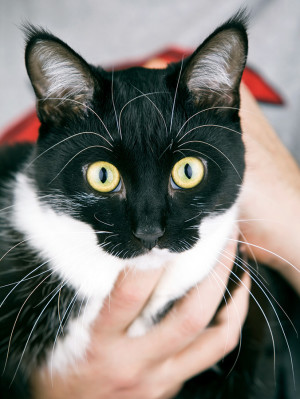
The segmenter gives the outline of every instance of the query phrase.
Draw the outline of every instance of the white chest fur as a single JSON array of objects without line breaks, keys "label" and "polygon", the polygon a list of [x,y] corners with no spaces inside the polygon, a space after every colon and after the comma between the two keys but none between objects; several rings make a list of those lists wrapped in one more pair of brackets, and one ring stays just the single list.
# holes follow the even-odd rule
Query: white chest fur
[{"label": "white chest fur", "polygon": [[100,310],[104,299],[110,292],[120,271],[128,266],[143,269],[165,267],[164,273],[150,301],[141,315],[131,327],[129,333],[133,335],[140,335],[146,332],[151,326],[152,317],[168,302],[181,296],[190,288],[205,277],[213,267],[217,258],[229,235],[236,216],[236,210],[235,206],[222,215],[207,218],[201,223],[200,234],[201,240],[191,249],[180,254],[171,253],[167,250],[154,249],[148,254],[129,260],[123,260],[108,254],[97,245],[96,234],[90,226],[67,215],[59,215],[49,207],[41,203],[38,199],[33,186],[25,175],[19,173],[16,179],[13,218],[14,227],[25,235],[29,245],[36,250],[52,270],[60,276],[64,281],[75,289],[79,298],[90,298],[83,316],[69,321],[67,334],[62,338],[58,339],[54,351],[48,354],[48,363],[55,370],[63,371],[76,358],[83,356],[89,343],[89,335],[90,327]]}]

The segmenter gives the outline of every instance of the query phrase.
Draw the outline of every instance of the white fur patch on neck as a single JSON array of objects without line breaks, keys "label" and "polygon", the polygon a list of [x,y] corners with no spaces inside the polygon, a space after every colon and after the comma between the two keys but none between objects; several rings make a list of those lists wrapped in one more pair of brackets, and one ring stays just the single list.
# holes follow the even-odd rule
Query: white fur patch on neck
[{"label": "white fur patch on neck", "polygon": [[20,173],[16,176],[16,183],[14,193],[13,223],[15,228],[22,233],[28,241],[28,245],[38,252],[42,259],[48,262],[48,267],[56,272],[60,277],[77,291],[80,297],[105,298],[109,293],[119,272],[124,268],[125,264],[124,260],[111,256],[98,246],[96,234],[88,224],[78,221],[67,215],[57,214],[51,207],[41,203],[37,197],[34,187],[26,176]]}]

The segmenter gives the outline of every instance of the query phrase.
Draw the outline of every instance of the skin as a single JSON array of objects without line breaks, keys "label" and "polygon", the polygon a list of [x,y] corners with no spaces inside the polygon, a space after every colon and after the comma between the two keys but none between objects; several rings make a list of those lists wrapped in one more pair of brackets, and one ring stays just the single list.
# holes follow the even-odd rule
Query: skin
[{"label": "skin", "polygon": [[246,87],[241,86],[241,120],[244,140],[246,148],[246,171],[244,188],[241,196],[240,217],[241,240],[249,243],[242,246],[242,250],[251,257],[255,257],[258,261],[266,264],[281,273],[300,295],[300,261],[298,245],[300,233],[300,168],[288,151],[283,145],[273,129],[261,111],[258,105]]},{"label": "skin", "polygon": [[[54,374],[52,378],[47,371],[35,375],[32,384],[35,399],[61,399],[65,397],[99,399],[170,399],[180,390],[184,381],[212,366],[235,348],[239,341],[241,326],[245,319],[248,308],[250,281],[249,276],[245,274],[241,285],[234,290],[232,298],[227,305],[215,313],[221,300],[233,262],[238,237],[236,235],[229,239],[228,245],[215,268],[218,277],[214,274],[207,278],[180,300],[166,317],[145,336],[133,339],[127,337],[126,330],[139,313],[149,298],[161,275],[161,270],[130,273],[125,277],[121,275],[109,300],[105,305],[93,327],[90,349],[85,357],[65,376]],[[289,281],[296,291],[300,293],[300,259],[296,241],[300,233],[300,172],[298,166],[280,141],[246,88],[241,87],[241,117],[246,149],[246,165],[245,186],[240,199],[241,209],[239,220],[240,235],[239,240],[251,243],[241,246],[245,254],[276,269]]]}]

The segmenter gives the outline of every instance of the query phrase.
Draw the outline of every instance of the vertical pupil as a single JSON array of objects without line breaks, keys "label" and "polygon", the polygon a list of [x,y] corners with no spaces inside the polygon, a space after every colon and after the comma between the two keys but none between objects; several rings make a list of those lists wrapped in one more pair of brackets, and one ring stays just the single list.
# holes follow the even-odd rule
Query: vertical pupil
[{"label": "vertical pupil", "polygon": [[107,178],[107,172],[106,168],[102,167],[99,173],[99,177],[100,181],[104,184],[106,182]]},{"label": "vertical pupil", "polygon": [[187,163],[186,165],[185,163],[184,170],[185,174],[188,179],[191,179],[192,175],[192,170],[191,166]]}]

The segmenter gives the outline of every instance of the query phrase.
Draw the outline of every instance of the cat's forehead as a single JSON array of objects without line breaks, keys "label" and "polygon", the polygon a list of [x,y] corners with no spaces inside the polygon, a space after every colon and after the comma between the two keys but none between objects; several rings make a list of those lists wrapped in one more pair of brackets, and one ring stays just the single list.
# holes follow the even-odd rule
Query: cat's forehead
[{"label": "cat's forehead", "polygon": [[131,67],[123,70],[107,72],[106,77],[113,81],[113,85],[123,84],[127,86],[126,88],[128,93],[132,94],[136,93],[137,88],[142,91],[147,90],[154,90],[159,87],[164,89],[166,91],[168,90],[166,84],[166,78],[168,75],[168,68],[164,69],[152,69],[141,67]]},{"label": "cat's forehead", "polygon": [[104,72],[107,84],[105,86],[105,97],[107,101],[109,98],[123,115],[129,109],[139,109],[141,117],[143,112],[151,112],[150,109],[155,110],[157,115],[157,107],[161,113],[167,113],[171,111],[174,94],[174,90],[172,85],[168,84],[168,69],[151,69],[140,67],[134,67],[119,71]]},{"label": "cat's forehead", "polygon": [[[104,95],[105,103],[99,101],[98,108],[105,121],[109,126],[116,141],[121,141],[125,144],[131,144],[135,149],[144,150],[150,147],[154,149],[158,147],[161,151],[163,146],[170,142],[172,135],[171,130],[178,125],[178,113],[179,105],[179,100],[172,91],[172,87],[167,85],[167,70],[149,69],[139,67],[136,67],[125,70],[105,73],[106,82],[107,82]],[[180,123],[184,123],[184,118],[180,117]],[[176,118],[175,115],[174,104],[176,107]],[[101,99],[102,94],[98,95]]]}]

